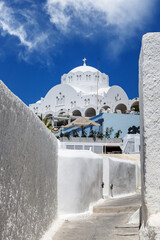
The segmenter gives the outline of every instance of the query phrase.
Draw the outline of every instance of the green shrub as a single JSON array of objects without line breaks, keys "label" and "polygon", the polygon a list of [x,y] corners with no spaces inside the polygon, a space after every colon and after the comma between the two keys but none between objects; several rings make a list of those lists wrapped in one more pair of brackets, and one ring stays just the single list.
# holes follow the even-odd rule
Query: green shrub
[{"label": "green shrub", "polygon": [[98,138],[103,139],[104,138],[104,134],[102,132],[98,132],[97,135]]},{"label": "green shrub", "polygon": [[110,138],[111,135],[114,130],[111,126],[111,128],[108,128],[107,126],[105,134],[107,138]]},{"label": "green shrub", "polygon": [[119,138],[119,137],[122,132],[121,130],[118,130],[115,134],[114,138]]}]

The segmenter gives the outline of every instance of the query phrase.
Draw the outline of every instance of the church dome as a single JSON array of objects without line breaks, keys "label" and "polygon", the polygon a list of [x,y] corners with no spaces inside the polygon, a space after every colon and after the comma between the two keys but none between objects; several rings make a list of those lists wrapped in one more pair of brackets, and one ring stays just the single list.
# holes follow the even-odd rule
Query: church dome
[{"label": "church dome", "polygon": [[82,66],[79,66],[71,70],[68,74],[64,74],[61,78],[61,83],[64,84],[68,84],[74,88],[77,89],[78,86],[78,92],[80,91],[84,93],[92,93],[92,94],[97,92],[97,80],[98,82],[99,89],[101,88],[105,88],[109,86],[109,79],[108,75],[105,74],[100,72],[99,70],[93,67],[89,66],[86,65],[86,58],[83,59],[84,63]]},{"label": "church dome", "polygon": [[98,69],[95,68],[90,66],[82,65],[84,66],[80,66],[75,68],[70,71],[70,73],[83,72],[83,73],[86,72],[91,72],[95,73],[98,72]]},{"label": "church dome", "polygon": [[84,72],[82,73],[88,72],[97,73],[98,71],[99,70],[93,67],[89,66],[86,65],[86,60],[88,59],[84,58],[83,61],[84,62],[83,66],[80,66],[73,69],[68,73]]}]

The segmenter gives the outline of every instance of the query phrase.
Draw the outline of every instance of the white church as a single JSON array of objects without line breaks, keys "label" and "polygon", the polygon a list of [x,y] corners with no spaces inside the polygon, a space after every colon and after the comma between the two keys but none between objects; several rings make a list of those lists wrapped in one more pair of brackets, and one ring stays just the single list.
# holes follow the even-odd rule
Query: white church
[{"label": "white church", "polygon": [[86,65],[86,58],[83,59],[84,64],[71,70],[69,73],[65,74],[61,77],[61,83],[55,86],[49,90],[45,97],[33,104],[28,105],[32,109],[34,113],[38,115],[42,114],[43,117],[48,116],[75,116],[73,117],[79,116],[92,117],[97,115],[102,112],[115,113],[121,113],[121,114],[133,112],[134,110],[139,108],[139,99],[136,98],[132,100],[129,100],[127,95],[123,89],[119,86],[109,86],[109,76],[104,73],[102,73],[97,69],[93,67]]}]

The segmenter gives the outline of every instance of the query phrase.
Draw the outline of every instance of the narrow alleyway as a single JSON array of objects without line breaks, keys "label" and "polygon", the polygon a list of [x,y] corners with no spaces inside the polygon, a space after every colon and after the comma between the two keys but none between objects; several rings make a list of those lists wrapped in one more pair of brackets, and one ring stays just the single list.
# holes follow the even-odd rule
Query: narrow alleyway
[{"label": "narrow alleyway", "polygon": [[103,204],[98,205],[94,207],[92,215],[85,219],[78,220],[66,221],[59,230],[54,237],[53,240],[138,240],[138,225],[131,225],[127,224],[129,219],[133,214],[140,206],[140,194],[135,194],[135,195],[123,198],[106,200]]}]

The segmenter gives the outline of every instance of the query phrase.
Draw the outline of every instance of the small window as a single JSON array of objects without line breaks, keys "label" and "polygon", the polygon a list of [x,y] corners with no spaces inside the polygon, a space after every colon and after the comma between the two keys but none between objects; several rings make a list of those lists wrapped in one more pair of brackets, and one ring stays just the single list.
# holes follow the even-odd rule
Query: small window
[{"label": "small window", "polygon": [[63,94],[63,104],[65,104],[65,96]]}]

